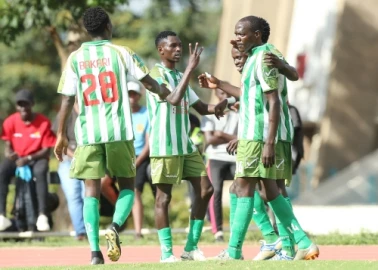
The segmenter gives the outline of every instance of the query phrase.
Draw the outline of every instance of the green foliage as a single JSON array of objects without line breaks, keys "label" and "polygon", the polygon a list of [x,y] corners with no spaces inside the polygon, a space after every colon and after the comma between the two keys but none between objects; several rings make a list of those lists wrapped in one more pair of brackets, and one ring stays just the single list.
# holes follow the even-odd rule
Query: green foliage
[{"label": "green foliage", "polygon": [[0,39],[7,44],[10,44],[15,41],[16,37],[28,30],[34,28],[40,29],[44,27],[48,27],[52,26],[65,29],[78,22],[84,10],[89,7],[94,6],[101,6],[112,13],[117,5],[129,3],[127,0],[67,0],[63,1],[47,0],[2,0],[0,7],[0,27],[2,30],[0,33]]}]

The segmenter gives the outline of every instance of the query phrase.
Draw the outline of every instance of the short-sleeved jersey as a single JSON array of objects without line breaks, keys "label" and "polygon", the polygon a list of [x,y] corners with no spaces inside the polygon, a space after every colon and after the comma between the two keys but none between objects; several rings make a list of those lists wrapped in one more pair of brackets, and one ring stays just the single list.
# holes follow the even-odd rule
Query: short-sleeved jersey
[{"label": "short-sleeved jersey", "polygon": [[132,51],[126,47],[114,45],[108,40],[84,42],[81,47],[70,55],[60,81],[58,89],[59,93],[70,96],[76,95],[79,108],[79,114],[75,126],[75,134],[78,145],[84,145],[102,143],[117,141],[128,141],[134,139],[132,124],[132,120],[127,87],[127,75],[130,75],[139,80],[148,74],[148,70],[145,66],[140,58]]},{"label": "short-sleeved jersey", "polygon": [[264,93],[274,90],[279,91],[280,107],[280,116],[276,140],[287,141],[291,143],[293,131],[290,115],[287,104],[287,91],[286,80],[284,76],[280,74],[276,68],[270,68],[263,61],[265,52],[271,52],[281,57],[283,56],[270,44],[265,44],[260,46],[253,48],[251,53],[246,62],[243,69],[241,83],[240,112],[238,138],[256,141],[264,141],[268,138],[269,116],[269,105]]},{"label": "short-sleeved jersey", "polygon": [[[149,140],[150,146],[150,157],[157,157],[172,156],[187,155],[197,150],[189,135],[190,129],[189,108],[200,99],[188,84],[188,86],[179,106],[174,106],[167,102],[158,102],[160,101],[159,97],[155,94],[147,92],[147,105],[149,114],[151,129]],[[171,70],[160,64],[156,64],[152,70],[151,68],[150,76],[156,80],[160,84],[165,83],[168,89],[172,91],[177,87],[182,78],[183,74],[176,70]]]},{"label": "short-sleeved jersey", "polygon": [[3,124],[1,135],[1,139],[10,142],[12,149],[16,152],[18,156],[22,157],[33,154],[39,151],[44,148],[49,148],[54,146],[56,141],[55,135],[51,129],[51,123],[48,118],[41,114],[36,114],[33,120],[30,124],[26,124],[21,118],[20,113],[15,113],[6,118]]}]

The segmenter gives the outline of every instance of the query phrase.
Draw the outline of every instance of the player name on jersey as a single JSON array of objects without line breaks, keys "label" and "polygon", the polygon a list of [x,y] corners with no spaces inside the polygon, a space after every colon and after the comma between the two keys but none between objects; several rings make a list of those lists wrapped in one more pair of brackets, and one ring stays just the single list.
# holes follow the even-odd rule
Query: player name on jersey
[{"label": "player name on jersey", "polygon": [[100,58],[102,59],[98,59],[86,61],[81,61],[79,62],[79,66],[80,70],[82,70],[90,68],[92,69],[93,68],[106,67],[110,66],[110,58]]}]

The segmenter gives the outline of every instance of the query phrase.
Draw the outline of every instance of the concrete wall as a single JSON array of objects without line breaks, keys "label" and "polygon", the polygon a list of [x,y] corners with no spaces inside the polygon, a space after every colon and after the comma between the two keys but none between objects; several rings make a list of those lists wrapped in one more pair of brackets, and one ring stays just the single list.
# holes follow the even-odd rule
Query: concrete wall
[{"label": "concrete wall", "polygon": [[234,27],[238,20],[246,16],[253,15],[262,17],[269,22],[271,29],[271,34],[269,42],[272,43],[284,54],[286,53],[292,14],[294,0],[223,0],[223,10],[220,28],[216,61],[214,71],[215,76],[232,83],[236,85],[240,85],[240,75],[235,68],[231,56],[231,49],[230,40],[234,38]]},{"label": "concrete wall", "polygon": [[376,127],[375,122],[378,106],[378,78],[377,74],[378,60],[378,18],[375,13],[378,8],[378,1],[372,0],[339,0],[341,9],[338,20],[335,46],[333,52],[328,91],[326,110],[320,124],[321,145],[319,151],[318,160],[313,181],[315,185],[327,177],[330,173],[341,169],[371,152],[376,147]]}]

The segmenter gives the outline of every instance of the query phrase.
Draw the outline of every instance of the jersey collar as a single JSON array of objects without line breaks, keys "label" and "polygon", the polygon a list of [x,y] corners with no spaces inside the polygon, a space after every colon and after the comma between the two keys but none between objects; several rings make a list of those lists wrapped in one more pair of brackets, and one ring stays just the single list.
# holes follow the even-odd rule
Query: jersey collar
[{"label": "jersey collar", "polygon": [[90,41],[82,43],[82,46],[86,46],[93,45],[91,46],[96,45],[94,46],[106,44],[112,42],[109,40],[96,40],[94,41]]}]

